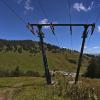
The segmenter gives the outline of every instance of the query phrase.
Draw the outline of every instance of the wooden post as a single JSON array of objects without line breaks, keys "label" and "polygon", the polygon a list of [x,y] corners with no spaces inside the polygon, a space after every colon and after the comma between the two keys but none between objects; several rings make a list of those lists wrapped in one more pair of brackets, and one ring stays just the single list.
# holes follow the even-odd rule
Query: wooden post
[{"label": "wooden post", "polygon": [[82,38],[83,38],[81,49],[81,51],[79,57],[77,69],[75,80],[75,85],[77,83],[79,76],[80,69],[82,61],[83,52],[85,44],[85,42],[87,37],[88,31],[87,33],[88,26],[87,25],[83,27],[86,29],[84,30]]},{"label": "wooden post", "polygon": [[41,47],[43,60],[45,71],[46,80],[48,85],[51,84],[51,76],[49,72],[48,64],[45,50],[44,46],[43,42],[44,44],[43,40],[44,34],[43,36],[42,30],[41,32],[42,26],[40,25],[38,25],[38,30],[39,30],[38,34],[40,39]]}]

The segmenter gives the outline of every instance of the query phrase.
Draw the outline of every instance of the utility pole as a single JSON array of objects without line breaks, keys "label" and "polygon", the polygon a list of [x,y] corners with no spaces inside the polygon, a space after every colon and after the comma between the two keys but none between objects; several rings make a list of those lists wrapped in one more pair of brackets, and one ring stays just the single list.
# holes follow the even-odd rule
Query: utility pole
[{"label": "utility pole", "polygon": [[42,31],[42,27],[45,26],[50,26],[51,30],[55,36],[54,30],[54,26],[58,26],[56,27],[61,26],[59,27],[63,26],[61,27],[66,26],[70,27],[75,26],[83,26],[85,28],[83,34],[82,38],[83,38],[81,50],[79,57],[77,70],[75,80],[75,85],[77,83],[79,75],[81,63],[82,61],[83,52],[85,43],[87,36],[88,32],[87,31],[90,26],[91,28],[91,36],[93,33],[95,28],[95,24],[51,24],[53,23],[49,24],[32,24],[28,23],[28,25],[27,25],[30,30],[33,34],[35,34],[34,31],[33,26],[36,26],[38,29],[38,33],[40,40],[42,53],[44,66],[45,70],[45,74],[47,82],[47,84],[51,84],[51,74],[50,76],[48,65],[45,51],[43,43],[43,40],[44,36]]},{"label": "utility pole", "polygon": [[88,33],[87,29],[88,31],[88,26],[84,26],[85,30],[84,30],[82,38],[83,38],[82,42],[81,51],[79,57],[77,69],[75,80],[75,85],[77,83],[79,76],[80,69],[82,61],[83,53],[84,48],[86,40]]},{"label": "utility pole", "polygon": [[38,25],[38,28],[39,32],[38,33],[41,45],[40,44],[41,47],[43,60],[45,71],[46,80],[48,85],[51,84],[51,76],[49,72],[48,64],[45,50],[44,46],[43,42],[44,43],[43,41],[44,35],[42,31],[41,32],[42,26]]}]

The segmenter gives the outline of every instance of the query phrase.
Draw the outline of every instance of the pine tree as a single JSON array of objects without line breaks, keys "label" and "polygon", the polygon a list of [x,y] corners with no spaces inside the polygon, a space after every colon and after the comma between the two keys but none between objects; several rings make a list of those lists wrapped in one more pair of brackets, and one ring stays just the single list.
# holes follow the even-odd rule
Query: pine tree
[{"label": "pine tree", "polygon": [[100,56],[99,56],[92,58],[88,67],[87,66],[87,71],[85,75],[86,76],[92,78],[100,78]]}]

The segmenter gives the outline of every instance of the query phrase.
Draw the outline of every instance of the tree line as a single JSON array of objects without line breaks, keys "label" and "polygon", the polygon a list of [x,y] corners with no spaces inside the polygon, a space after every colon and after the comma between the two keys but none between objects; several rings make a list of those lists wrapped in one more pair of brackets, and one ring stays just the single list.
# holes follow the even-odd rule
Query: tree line
[{"label": "tree line", "polygon": [[85,74],[84,75],[84,76],[92,78],[100,78],[100,55],[92,57],[92,59],[90,61],[88,67],[87,65],[87,70]]},{"label": "tree line", "polygon": [[[40,43],[36,41],[28,40],[0,40],[0,51],[5,51],[6,52],[11,51],[16,52],[17,50],[20,54],[22,51],[23,50],[31,52],[39,52],[40,50]],[[57,46],[45,43],[44,44],[46,49],[50,50],[48,51],[52,50],[61,49]]]},{"label": "tree line", "polygon": [[[6,40],[0,39],[0,52],[7,52],[11,51],[21,53],[24,51],[28,51],[30,53],[36,53],[40,52],[40,42],[36,41],[28,40]],[[73,52],[78,53],[78,51],[73,50],[73,51],[69,49],[63,48],[61,48],[55,45],[52,45],[48,43],[44,43],[45,49],[52,52],[52,53],[56,53],[65,52],[66,51],[70,53]]]}]

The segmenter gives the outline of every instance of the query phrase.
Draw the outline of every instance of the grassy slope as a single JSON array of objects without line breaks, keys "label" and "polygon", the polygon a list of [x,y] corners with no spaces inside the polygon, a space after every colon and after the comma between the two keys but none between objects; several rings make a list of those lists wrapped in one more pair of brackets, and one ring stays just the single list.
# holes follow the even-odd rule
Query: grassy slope
[{"label": "grassy slope", "polygon": [[[0,93],[2,93],[6,96],[8,97],[6,98],[12,98],[9,100],[43,100],[48,98],[48,100],[52,100],[53,98],[53,93],[52,95],[53,91],[54,91],[52,86],[48,86],[44,84],[46,83],[43,82],[45,82],[43,78],[39,78],[38,76],[38,78],[34,77],[14,77],[12,78],[0,78]],[[58,100],[62,100],[61,97],[57,96],[55,96],[55,99]],[[14,88],[15,87],[17,88]]]},{"label": "grassy slope", "polygon": [[[3,70],[12,70],[16,68],[16,66],[19,66],[21,71],[33,70],[41,73],[42,72],[43,74],[43,69],[42,58],[41,53],[37,53],[34,57],[34,54],[30,54],[29,52],[25,52],[25,51],[21,53],[15,52],[16,53],[12,52],[8,52],[4,53],[5,52],[0,52],[0,69]],[[69,62],[68,59],[74,59],[76,62],[78,59],[78,54],[76,53],[72,53],[70,54],[66,52],[60,53],[53,53],[49,51],[47,51],[47,54],[48,62],[50,70],[56,69],[60,70],[71,71],[76,71],[76,66],[78,65]],[[84,59],[83,64],[82,66],[86,66],[87,65],[89,60]],[[85,67],[80,68],[82,69],[83,72],[85,68]]]},{"label": "grassy slope", "polygon": [[[64,78],[59,77],[57,78],[56,76],[56,81],[61,82],[57,85],[53,86],[54,85],[49,85],[49,86],[45,84],[45,80],[43,78],[37,77],[39,78],[35,77],[11,77],[7,78],[0,78],[0,98],[3,94],[3,96],[7,96],[7,98],[11,98],[8,100],[79,100],[83,99],[82,100],[96,100],[98,99],[93,99],[95,96],[96,95],[99,99],[100,97],[100,80],[96,79],[83,79],[85,78],[79,79],[83,82],[78,85],[69,85],[67,84],[68,80],[73,80],[68,78],[66,78],[66,82],[65,80],[62,79]],[[87,98],[88,93],[89,95],[90,93],[91,99],[84,99],[83,97],[85,96],[83,95],[87,96],[85,98]],[[82,99],[71,99],[71,98],[75,98],[77,96]],[[81,97],[78,96],[82,96],[83,96],[82,98]],[[79,94],[76,93],[80,92],[79,93]],[[94,97],[92,97],[93,95]],[[68,99],[69,97],[70,99]]]},{"label": "grassy slope", "polygon": [[[18,65],[20,69],[20,70],[24,71],[28,71],[31,70],[36,71],[41,73],[45,72],[42,70],[44,70],[43,65],[42,58],[39,46],[39,43],[34,41],[29,40],[21,41],[16,41],[4,40],[0,40],[0,70],[11,70],[15,69]],[[78,60],[79,53],[77,52],[66,49],[64,49],[57,47],[53,45],[47,44],[45,44],[46,51],[47,55],[48,63],[50,70],[56,69],[60,70],[71,71],[76,71],[76,68]],[[91,59],[88,57],[84,56],[83,59],[82,68],[81,68],[83,72],[84,70],[88,64],[88,61]],[[31,49],[33,50],[34,49],[37,51],[39,52],[37,53],[34,51],[33,53],[29,53]],[[19,52],[18,49],[21,48],[21,52],[23,53],[17,53]],[[74,62],[74,63],[71,62],[75,61]],[[75,63],[76,61],[76,65]],[[26,48],[28,49],[25,49]]]}]

